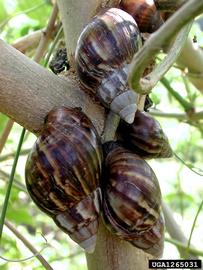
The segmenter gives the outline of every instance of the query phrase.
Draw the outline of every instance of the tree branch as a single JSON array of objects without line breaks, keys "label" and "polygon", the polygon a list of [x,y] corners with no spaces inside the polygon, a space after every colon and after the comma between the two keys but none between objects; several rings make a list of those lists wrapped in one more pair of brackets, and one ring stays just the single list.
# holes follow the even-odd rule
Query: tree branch
[{"label": "tree branch", "polygon": [[81,107],[84,111],[92,120],[97,129],[101,133],[103,129],[104,117],[104,112],[103,108],[93,102],[84,92],[80,90],[76,82],[71,79],[63,79],[53,74],[40,66],[10,46],[1,40],[0,41],[0,49],[1,53],[0,62],[0,111],[7,115],[15,121],[34,133],[38,133],[42,126],[45,115],[54,107],[63,105],[73,107]]},{"label": "tree branch", "polygon": [[191,39],[188,39],[183,48],[180,55],[177,60],[177,63],[184,68],[188,69],[188,73],[186,69],[186,75],[194,86],[203,93],[203,64],[202,66],[203,60],[203,50],[199,47],[195,47],[197,46],[193,43]]},{"label": "tree branch", "polygon": [[167,20],[164,25],[149,38],[141,49],[134,55],[129,73],[129,84],[131,88],[140,93],[144,94],[149,92],[148,86],[144,80],[141,77],[143,73],[143,67],[150,63],[151,58],[155,56],[160,50],[162,48],[167,44],[182,27],[199,14],[203,11],[203,3],[198,0],[190,0],[184,5]]},{"label": "tree branch", "polygon": [[26,53],[26,51],[36,47],[37,46],[39,42],[41,37],[41,32],[44,30],[42,29],[33,32],[18,39],[11,45],[18,50],[23,53]]}]

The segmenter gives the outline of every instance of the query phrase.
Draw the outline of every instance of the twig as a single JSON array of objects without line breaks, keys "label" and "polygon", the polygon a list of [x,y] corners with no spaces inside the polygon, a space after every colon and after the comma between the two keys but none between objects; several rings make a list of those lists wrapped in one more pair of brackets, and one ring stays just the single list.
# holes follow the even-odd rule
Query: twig
[{"label": "twig", "polygon": [[39,43],[41,36],[41,32],[45,30],[43,29],[41,29],[33,32],[18,39],[11,45],[18,50],[23,53],[26,53],[27,50],[31,48],[36,47]]},{"label": "twig", "polygon": [[69,255],[55,258],[49,260],[50,263],[56,261],[67,260],[83,254],[84,254],[84,251],[78,251],[78,252],[70,254]]},{"label": "twig", "polygon": [[[27,189],[26,189],[25,185],[24,185],[16,179],[14,178],[13,186],[18,189],[18,190],[23,191],[27,193]],[[0,175],[3,179],[4,180],[7,182],[9,178],[9,174],[1,170],[0,171]]]},{"label": "twig", "polygon": [[178,120],[185,121],[189,122],[196,121],[203,119],[203,111],[196,112],[191,114],[192,115],[188,115],[185,113],[168,113],[152,109],[150,109],[149,113],[152,115],[159,117],[170,118],[176,118]]},{"label": "twig", "polygon": [[45,269],[49,270],[53,270],[53,269],[50,265],[40,253],[39,255],[39,253],[31,243],[10,223],[11,222],[5,221],[5,224],[9,229],[10,230],[17,236],[17,238],[21,240],[28,249],[32,252],[45,268]]},{"label": "twig", "polygon": [[35,54],[34,61],[36,61],[38,64],[39,62],[43,56],[47,46],[49,40],[53,31],[58,12],[58,7],[56,3],[53,8],[53,10],[46,28],[42,33],[41,39]]},{"label": "twig", "polygon": [[187,252],[189,255],[190,250],[190,246],[193,232],[196,224],[197,219],[203,206],[203,201],[202,201],[195,216],[192,226],[190,234],[188,241],[187,248]]},{"label": "twig", "polygon": [[[192,25],[192,23],[186,25],[178,34],[176,38],[174,43],[173,43],[164,59],[156,66],[152,72],[148,74],[144,77],[140,79],[140,86],[142,89],[144,93],[146,93],[150,91],[160,80],[173,65],[176,60],[178,57],[184,45]],[[145,68],[143,65],[143,72]],[[141,68],[140,71],[141,73]]]},{"label": "twig", "polygon": [[[165,241],[170,243],[174,245],[179,248],[183,249],[183,250],[187,251],[187,246],[185,245],[181,242],[174,239],[169,238],[165,238]],[[194,248],[190,247],[189,250],[190,253],[197,256],[203,256],[203,252]]]},{"label": "twig", "polygon": [[[184,246],[187,245],[188,241],[181,229],[179,225],[177,223],[173,216],[173,213],[169,207],[165,202],[162,202],[162,207],[163,211],[167,230],[172,239],[178,241],[184,245]],[[181,257],[186,258],[187,256],[186,250],[184,248],[180,247],[178,248],[181,255]],[[190,259],[196,259],[198,258],[191,253],[190,254]]]},{"label": "twig", "polygon": [[9,119],[4,130],[2,135],[0,139],[0,155],[2,151],[9,135],[14,123],[14,121],[10,119]]},{"label": "twig", "polygon": [[[10,159],[14,157],[15,153],[11,152],[10,153],[3,155],[0,156],[0,162]],[[25,149],[21,150],[20,155],[27,155],[30,151],[32,149],[29,148],[27,149]]]},{"label": "twig", "polygon": [[168,80],[164,77],[161,80],[161,82],[169,92],[180,104],[184,109],[185,111],[189,113],[190,112],[194,110],[194,108],[192,104],[191,104],[187,101],[177,92],[172,88]]},{"label": "twig", "polygon": [[54,48],[55,48],[58,41],[61,36],[61,35],[63,31],[63,26],[61,25],[57,33],[53,43],[48,53],[44,63],[44,67],[48,67],[47,66],[49,62],[49,58],[50,60],[51,55],[53,52]]},{"label": "twig", "polygon": [[193,166],[190,166],[190,164],[188,164],[182,159],[174,152],[175,153],[173,153],[176,158],[177,159],[190,170],[194,173],[202,177],[203,175],[203,173],[200,173],[196,170],[202,171],[203,172],[202,170]]},{"label": "twig", "polygon": [[[180,29],[186,24],[203,11],[203,3],[198,0],[190,0],[184,5],[168,19],[164,25],[149,38],[141,49],[135,55],[133,59],[129,73],[129,84],[132,89],[143,94],[148,93],[152,83],[145,79],[140,79],[143,73],[144,67],[146,67],[149,63],[153,56],[155,56],[165,44],[169,42]],[[185,29],[185,31],[189,29]],[[180,36],[180,32],[178,35]]]}]

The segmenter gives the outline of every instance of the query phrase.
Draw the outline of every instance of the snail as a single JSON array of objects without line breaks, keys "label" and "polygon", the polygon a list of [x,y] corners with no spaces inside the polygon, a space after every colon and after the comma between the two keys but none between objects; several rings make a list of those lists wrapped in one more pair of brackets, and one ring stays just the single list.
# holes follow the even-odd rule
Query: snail
[{"label": "snail", "polygon": [[133,124],[128,124],[124,122],[124,121],[120,123],[118,130],[119,135],[126,147],[130,149],[136,153],[143,158],[168,158],[172,156],[173,152],[170,146],[168,139],[160,125],[158,121],[151,116],[146,112],[142,112],[137,109],[134,120]]},{"label": "snail", "polygon": [[[82,32],[77,43],[75,56],[76,70],[82,86],[98,95],[101,101],[104,105],[120,115],[122,119],[130,123],[133,122],[135,112],[137,108],[136,103],[137,95],[127,86],[127,77],[128,65],[131,61],[134,54],[141,46],[141,36],[137,24],[131,15],[120,9],[116,8],[111,8],[102,13],[99,14],[92,19]],[[124,99],[125,99],[124,103],[119,103]],[[119,94],[123,97],[118,98]],[[116,100],[113,105],[114,98]]]},{"label": "snail", "polygon": [[126,240],[135,246],[155,256],[161,255],[163,248],[163,244],[164,222],[161,216],[161,193],[158,181],[155,174],[147,162],[135,154],[114,142],[109,142],[104,145],[104,150],[107,154],[105,161],[105,172],[102,183],[103,203],[103,219],[108,229],[122,239]]},{"label": "snail", "polygon": [[120,7],[122,9],[129,13],[135,20],[136,21],[141,32],[145,32],[152,33],[158,29],[163,23],[163,20],[160,13],[157,9],[155,4],[153,0],[121,0]]},{"label": "snail", "polygon": [[76,242],[88,252],[93,252],[96,242],[96,237],[98,226],[98,218],[101,202],[101,192],[99,186],[102,160],[103,156],[101,144],[97,132],[89,118],[78,108],[72,108],[60,107],[49,112],[45,120],[44,127],[33,148],[27,159],[25,173],[26,183],[29,194],[38,207],[52,218],[56,224]]}]

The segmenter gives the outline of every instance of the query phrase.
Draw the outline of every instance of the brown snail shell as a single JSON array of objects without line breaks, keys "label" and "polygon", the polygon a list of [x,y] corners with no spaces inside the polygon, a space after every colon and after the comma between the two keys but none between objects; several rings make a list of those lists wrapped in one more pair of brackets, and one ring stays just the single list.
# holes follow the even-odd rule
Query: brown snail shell
[{"label": "brown snail shell", "polygon": [[157,9],[155,4],[153,0],[122,0],[120,4],[120,8],[124,10],[130,14],[135,20],[136,21],[141,32],[145,32],[152,33],[158,29],[163,23],[160,12]]},{"label": "brown snail shell", "polygon": [[[132,113],[134,115],[137,108],[135,95],[129,88],[127,85],[127,69],[126,65],[130,63],[134,54],[141,46],[141,36],[137,25],[134,19],[126,12],[120,9],[112,8],[95,16],[84,29],[79,37],[76,49],[75,58],[76,68],[78,76],[82,85],[94,93],[97,93],[103,105],[117,113],[126,121],[131,122],[133,121]],[[110,105],[106,96],[110,96],[112,105]],[[118,79],[123,79],[121,84]],[[124,96],[117,98],[120,94]],[[125,101],[123,103],[122,101],[124,97]],[[126,94],[123,92],[129,92]],[[114,97],[116,100],[114,103]]]},{"label": "brown snail shell", "polygon": [[160,123],[146,112],[142,112],[137,109],[134,120],[133,124],[128,124],[124,122],[124,121],[120,123],[119,128],[119,135],[123,141],[126,147],[127,147],[139,155],[144,158],[168,158],[172,156],[173,152],[171,148],[167,137],[161,127]]},{"label": "brown snail shell", "polygon": [[100,85],[97,90],[97,94],[101,101],[104,105],[105,107],[110,108],[110,110],[118,114],[124,121],[128,123],[132,123],[134,120],[136,110],[137,112],[137,107],[138,95],[137,93],[129,89],[127,82],[128,69],[128,65],[125,66],[125,67],[121,69],[117,69],[110,73],[107,77],[103,79],[101,84]]},{"label": "brown snail shell", "polygon": [[[157,246],[161,246],[163,235],[163,223],[160,217],[161,209],[161,193],[158,181],[155,174],[149,165],[145,161],[135,154],[121,146],[113,144],[109,146],[110,151],[107,155],[105,162],[105,174],[103,180],[102,192],[103,194],[103,219],[108,229],[122,239],[129,241],[129,242],[151,254],[158,254]],[[156,246],[156,251],[153,247]]]},{"label": "brown snail shell", "polygon": [[25,174],[28,191],[33,200],[41,210],[53,218],[57,225],[82,247],[87,251],[92,252],[95,246],[98,226],[98,215],[100,210],[101,196],[100,188],[98,187],[101,173],[102,155],[102,150],[98,134],[89,118],[78,108],[68,108],[63,107],[52,110],[46,117],[44,127],[33,148],[27,160]]}]

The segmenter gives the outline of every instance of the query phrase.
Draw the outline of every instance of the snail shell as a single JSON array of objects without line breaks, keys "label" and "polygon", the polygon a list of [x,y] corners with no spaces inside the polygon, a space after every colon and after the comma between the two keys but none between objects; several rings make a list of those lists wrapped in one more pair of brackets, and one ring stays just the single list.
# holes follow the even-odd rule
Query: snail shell
[{"label": "snail shell", "polygon": [[115,69],[125,66],[125,64],[130,63],[134,54],[141,46],[141,37],[136,23],[132,16],[122,10],[115,8],[110,8],[106,12],[99,14],[92,19],[82,32],[77,43],[75,56],[76,68],[80,81],[85,87],[95,92],[97,88],[105,77],[109,75],[109,73]]},{"label": "snail shell", "polygon": [[137,112],[137,107],[138,95],[137,93],[129,89],[127,83],[128,65],[127,65],[123,68],[114,70],[114,71],[110,73],[110,75],[103,79],[101,84],[100,85],[97,90],[97,94],[101,101],[106,107],[111,109],[111,110],[119,115],[124,121],[128,123],[132,123],[134,120],[136,110]]},{"label": "snail shell", "polygon": [[87,251],[92,252],[95,246],[98,226],[98,215],[100,210],[101,196],[100,188],[98,187],[101,173],[102,155],[102,150],[98,134],[92,123],[86,115],[78,108],[69,108],[61,107],[61,108],[53,110],[46,117],[44,127],[33,148],[27,160],[25,173],[26,179],[26,184],[30,195],[39,208],[53,218],[57,225],[82,247]]},{"label": "snail shell", "polygon": [[119,134],[124,143],[126,147],[130,149],[139,155],[143,158],[168,158],[172,156],[173,152],[170,146],[168,139],[160,125],[160,123],[146,112],[142,112],[137,109],[134,120],[133,124],[128,124],[123,121],[119,126]]},{"label": "snail shell", "polygon": [[[161,193],[158,181],[152,169],[145,161],[135,154],[128,150],[120,146],[114,144],[109,146],[110,151],[107,155],[105,162],[105,174],[103,180],[102,193],[103,191],[103,218],[105,223],[110,230],[121,238],[128,241],[139,248],[141,248],[152,254],[154,245],[160,245],[163,226],[159,222],[163,222],[160,220],[161,202]],[[152,239],[148,239],[149,234]],[[156,231],[157,228],[159,232]]]},{"label": "snail shell", "polygon": [[158,29],[163,23],[160,13],[157,9],[155,4],[153,0],[122,0],[120,4],[120,8],[124,10],[130,14],[135,20],[136,21],[141,32],[145,32],[152,33]]},{"label": "snail shell", "polygon": [[[133,121],[135,112],[137,108],[136,103],[136,95],[132,93],[132,92],[127,85],[127,72],[128,68],[126,65],[130,63],[135,52],[137,52],[141,45],[141,36],[137,24],[131,15],[120,9],[112,8],[105,12],[97,15],[92,20],[85,28],[82,32],[77,43],[75,58],[77,73],[81,83],[85,87],[98,95],[103,105],[117,113],[121,116],[121,118],[130,123]],[[118,98],[119,94],[123,95],[119,98]],[[118,82],[121,78],[122,82]],[[122,92],[128,92],[125,94]]]}]

